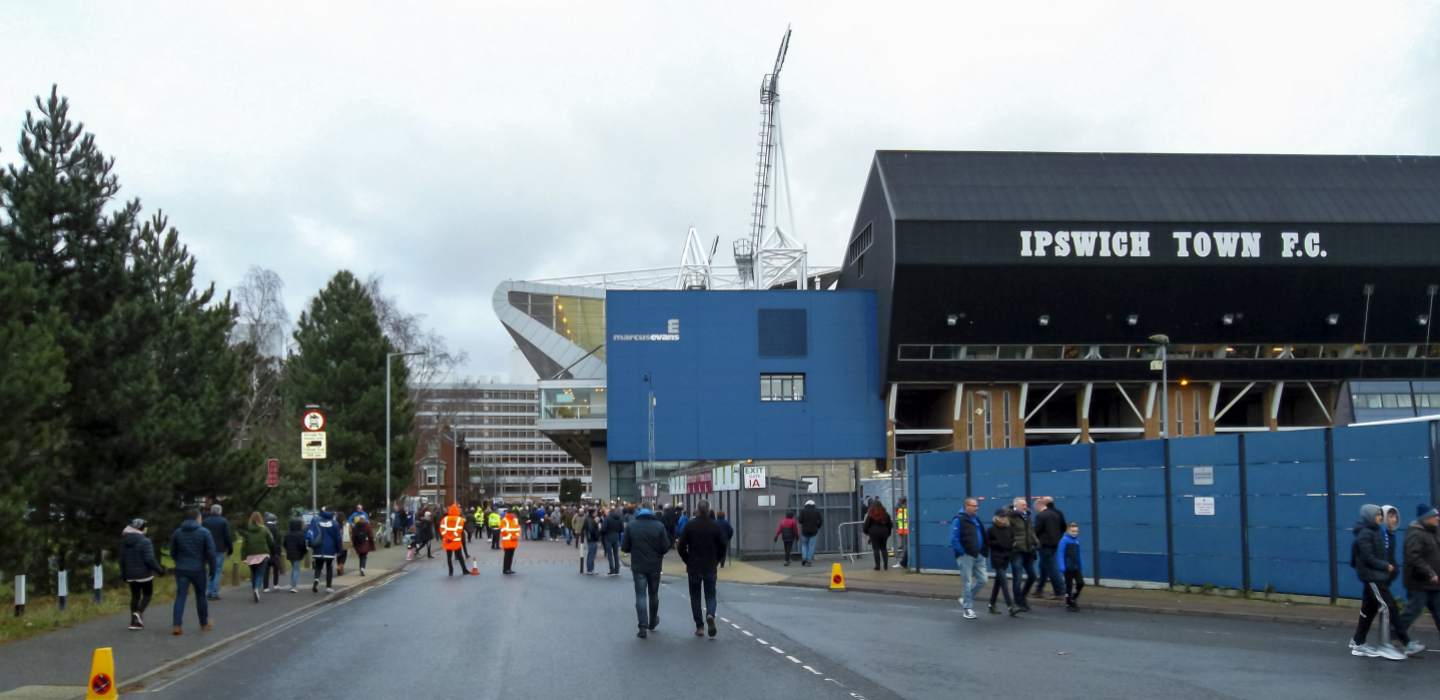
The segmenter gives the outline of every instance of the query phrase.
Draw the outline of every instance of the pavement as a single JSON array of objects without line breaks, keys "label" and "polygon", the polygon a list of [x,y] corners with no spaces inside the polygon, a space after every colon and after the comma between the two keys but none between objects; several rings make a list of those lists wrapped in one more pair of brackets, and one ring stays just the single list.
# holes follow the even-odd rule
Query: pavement
[{"label": "pavement", "polygon": [[[113,649],[118,684],[122,690],[144,673],[181,660],[211,646],[349,595],[354,589],[383,580],[405,564],[403,547],[382,548],[369,556],[365,578],[358,575],[358,556],[350,553],[345,575],[334,579],[335,594],[325,594],[323,584],[319,593],[311,593],[312,570],[301,570],[299,594],[288,594],[289,568],[281,576],[282,592],[262,594],[260,605],[252,602],[247,574],[242,573],[239,585],[222,587],[220,601],[209,601],[209,613],[213,626],[210,632],[200,632],[193,594],[187,603],[182,636],[171,635],[173,604],[154,604],[145,612],[146,630],[130,631],[128,613],[98,619],[37,637],[0,646],[0,700],[83,697],[94,649],[108,647]],[[128,590],[116,589],[106,594],[128,597]]]}]

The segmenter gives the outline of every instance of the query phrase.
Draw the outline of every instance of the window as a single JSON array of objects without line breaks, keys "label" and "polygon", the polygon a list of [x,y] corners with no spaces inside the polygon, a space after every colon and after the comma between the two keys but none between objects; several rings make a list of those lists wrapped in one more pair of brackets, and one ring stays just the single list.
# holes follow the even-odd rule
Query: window
[{"label": "window", "polygon": [[1009,391],[1004,391],[1004,419],[1003,423],[1004,437],[1004,448],[1011,448],[1011,395]]},{"label": "window", "polygon": [[805,401],[805,374],[761,374],[760,379],[760,395],[761,401]]},{"label": "window", "polygon": [[[863,253],[873,244],[873,232],[871,224],[867,225],[856,238],[851,241],[847,250],[847,257],[849,262],[854,263],[858,260],[862,259]],[[861,274],[863,277],[863,267]]]},{"label": "window", "polygon": [[1172,437],[1180,437],[1184,435],[1184,407],[1183,396],[1177,392],[1175,403],[1176,414],[1175,427],[1175,433]]},{"label": "window", "polygon": [[1192,435],[1197,436],[1201,435],[1201,426],[1200,393],[1197,391],[1192,391],[1193,409],[1192,413],[1194,425],[1194,431]]},{"label": "window", "polygon": [[437,485],[437,471],[433,468],[426,468],[426,485]]}]

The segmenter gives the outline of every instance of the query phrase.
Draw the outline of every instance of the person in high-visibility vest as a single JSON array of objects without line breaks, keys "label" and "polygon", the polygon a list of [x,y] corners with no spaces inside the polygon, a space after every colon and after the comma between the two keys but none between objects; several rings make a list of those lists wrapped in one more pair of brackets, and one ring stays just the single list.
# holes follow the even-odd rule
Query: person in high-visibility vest
[{"label": "person in high-visibility vest", "polygon": [[514,510],[506,514],[500,527],[501,542],[504,550],[502,574],[513,574],[512,564],[515,551],[518,546],[521,531],[521,527]]},{"label": "person in high-visibility vest", "polygon": [[500,549],[500,532],[502,516],[498,511],[492,510],[488,515],[488,525],[491,543],[491,549]]},{"label": "person in high-visibility vest", "polygon": [[895,521],[897,529],[898,541],[898,547],[900,551],[900,566],[904,568],[908,567],[908,514],[907,499],[902,497],[900,500],[895,512]]},{"label": "person in high-visibility vest", "polygon": [[464,535],[465,521],[457,504],[451,504],[447,515],[442,520],[440,528],[443,540],[443,548],[446,553],[447,567],[450,575],[454,575],[454,562],[459,562],[462,575],[468,575],[461,553]]},{"label": "person in high-visibility vest", "polygon": [[483,506],[477,506],[473,514],[473,518],[469,523],[473,530],[468,533],[471,537],[479,536],[483,536],[486,523]]}]

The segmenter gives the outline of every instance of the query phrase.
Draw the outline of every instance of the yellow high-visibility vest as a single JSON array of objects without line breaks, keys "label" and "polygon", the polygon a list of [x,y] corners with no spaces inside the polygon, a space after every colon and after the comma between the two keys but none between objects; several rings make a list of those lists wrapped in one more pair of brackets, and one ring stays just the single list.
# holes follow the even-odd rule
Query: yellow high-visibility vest
[{"label": "yellow high-visibility vest", "polygon": [[899,535],[908,535],[908,509],[904,507],[896,508],[896,521]]},{"label": "yellow high-visibility vest", "polygon": [[501,515],[497,512],[492,511],[489,516],[488,521],[489,527],[494,528],[500,527]]}]

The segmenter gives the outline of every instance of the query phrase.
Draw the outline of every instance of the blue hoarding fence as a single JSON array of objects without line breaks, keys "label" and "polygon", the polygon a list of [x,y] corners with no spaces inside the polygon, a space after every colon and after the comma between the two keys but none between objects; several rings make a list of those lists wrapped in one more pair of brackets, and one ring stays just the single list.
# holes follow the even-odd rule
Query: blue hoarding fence
[{"label": "blue hoarding fence", "polygon": [[1339,598],[1358,598],[1362,590],[1349,565],[1352,530],[1362,504],[1393,505],[1402,513],[1396,552],[1403,551],[1403,533],[1418,503],[1435,503],[1440,492],[1440,422],[1427,422],[1293,431],[911,455],[907,461],[912,527],[910,561],[917,570],[955,570],[956,564],[950,542],[950,523],[969,497],[979,500],[981,522],[1015,498],[1051,497],[1068,522],[1078,523],[1087,549],[1084,574],[1098,584],[1211,586]]}]

